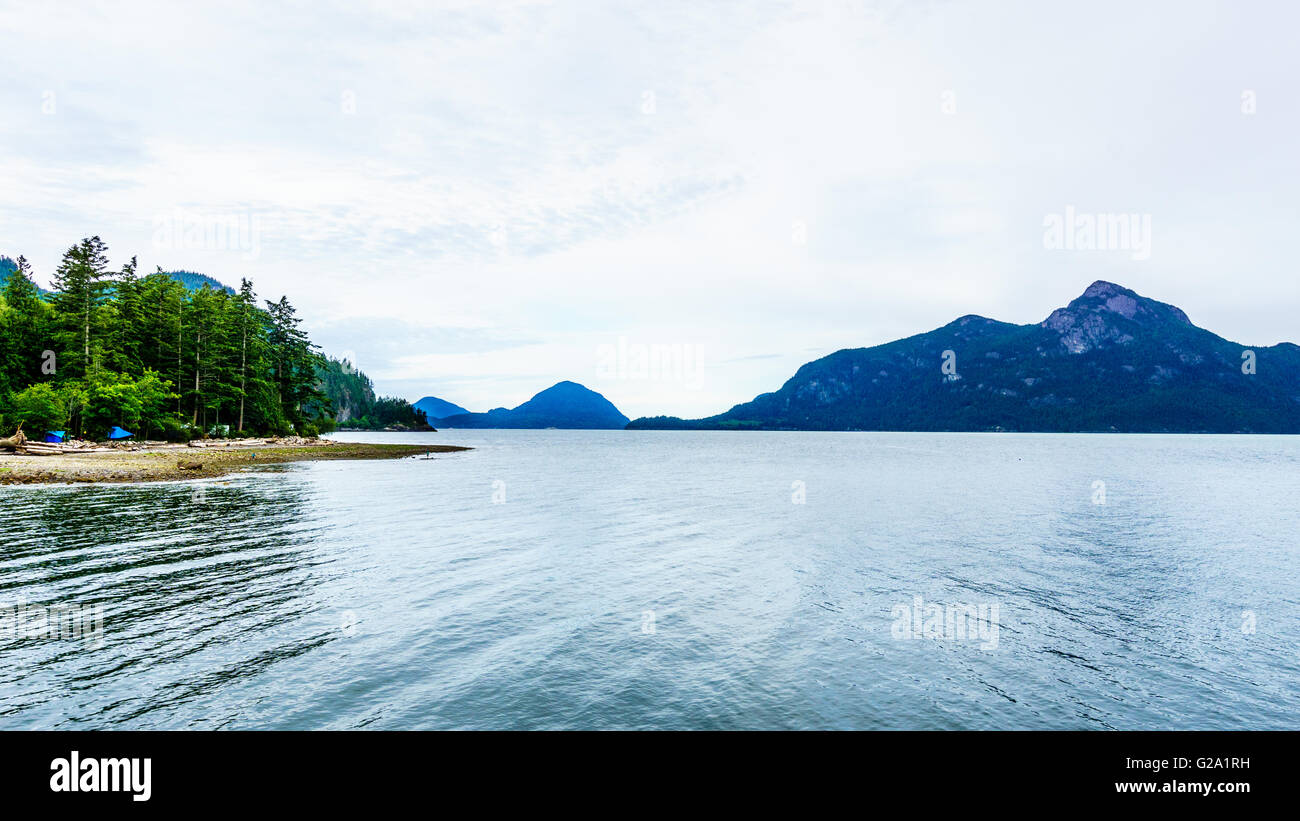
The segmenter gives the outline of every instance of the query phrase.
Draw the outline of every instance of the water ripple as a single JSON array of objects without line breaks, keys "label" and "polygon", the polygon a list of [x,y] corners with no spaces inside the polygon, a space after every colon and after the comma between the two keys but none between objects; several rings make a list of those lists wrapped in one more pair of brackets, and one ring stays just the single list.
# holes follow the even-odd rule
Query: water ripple
[{"label": "water ripple", "polygon": [[[102,614],[102,634],[72,638],[0,631],[0,728],[966,728],[1286,728],[1300,712],[1295,498],[1300,494],[1300,446],[1287,437],[1068,436],[670,432],[452,431],[406,438],[467,444],[478,450],[435,459],[293,465],[210,481],[130,486],[0,487],[0,606],[73,607]],[[943,607],[997,605],[996,647],[972,638],[900,634],[898,611],[919,599]]]}]

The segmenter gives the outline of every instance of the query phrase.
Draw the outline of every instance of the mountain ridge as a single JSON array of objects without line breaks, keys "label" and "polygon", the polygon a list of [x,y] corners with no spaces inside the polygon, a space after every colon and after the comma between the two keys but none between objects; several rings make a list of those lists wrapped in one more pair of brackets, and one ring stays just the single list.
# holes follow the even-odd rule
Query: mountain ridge
[{"label": "mountain ridge", "polygon": [[180,282],[189,290],[198,290],[205,286],[217,290],[223,290],[233,296],[236,292],[234,288],[211,276],[197,272],[181,270],[163,272]]},{"label": "mountain ridge", "polygon": [[434,396],[426,396],[411,404],[416,408],[423,411],[430,420],[434,420],[455,415],[471,413],[468,409]]},{"label": "mountain ridge", "polygon": [[669,417],[640,418],[629,423],[629,429],[734,429],[1023,431],[1216,432],[1300,433],[1300,347],[1288,342],[1259,348],[1233,343],[1193,324],[1182,310],[1106,280],[1096,280],[1075,299],[1037,324],[1019,325],[968,314],[934,330],[868,348],[844,349],[803,365],[779,390],[762,394],[723,413],[691,421]]},{"label": "mountain ridge", "polygon": [[550,428],[577,429],[623,429],[630,421],[608,399],[578,383],[564,380],[540,392],[524,403],[512,409],[496,408],[484,413],[465,413],[430,420],[439,427],[456,428],[514,428],[527,429]]}]

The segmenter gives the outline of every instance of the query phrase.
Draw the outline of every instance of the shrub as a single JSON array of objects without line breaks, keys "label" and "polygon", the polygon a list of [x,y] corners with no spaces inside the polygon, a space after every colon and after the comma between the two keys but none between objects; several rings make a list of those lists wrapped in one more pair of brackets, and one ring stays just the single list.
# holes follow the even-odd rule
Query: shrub
[{"label": "shrub", "polygon": [[63,429],[68,421],[67,407],[62,396],[49,382],[34,384],[13,396],[10,414],[12,418],[23,423],[25,431],[30,438],[40,440],[46,431]]}]

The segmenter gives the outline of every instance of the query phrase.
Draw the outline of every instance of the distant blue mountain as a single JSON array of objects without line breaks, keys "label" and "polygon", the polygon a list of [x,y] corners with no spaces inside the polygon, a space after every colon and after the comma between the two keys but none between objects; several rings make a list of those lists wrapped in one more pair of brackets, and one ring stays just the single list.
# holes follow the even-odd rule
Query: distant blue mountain
[{"label": "distant blue mountain", "polygon": [[236,294],[235,289],[222,283],[216,279],[207,275],[195,272],[185,271],[172,271],[167,274],[182,283],[189,290],[199,290],[205,286],[217,290],[223,290],[232,295]]},{"label": "distant blue mountain", "polygon": [[436,397],[427,396],[414,403],[413,406],[418,409],[424,411],[429,420],[436,420],[446,417],[471,413],[467,409],[455,404]]},{"label": "distant blue mountain", "polygon": [[528,429],[551,428],[582,429],[623,429],[630,421],[616,407],[600,394],[572,381],[563,381],[541,392],[525,403],[513,409],[498,408],[485,413],[465,413],[429,421],[439,427],[458,428],[513,428]]},{"label": "distant blue mountain", "polygon": [[[4,280],[7,279],[12,272],[17,270],[17,262],[8,256],[0,255],[0,285],[2,285]],[[42,296],[47,295],[49,292],[37,285],[37,291]]]},{"label": "distant blue mountain", "polygon": [[[185,271],[172,271],[166,273],[181,283],[189,290],[198,290],[205,286],[209,287],[215,290],[223,290],[232,295],[236,293],[235,289],[207,275],[195,272]],[[16,261],[7,256],[0,255],[0,282],[7,278],[11,272],[17,269]],[[50,293],[38,285],[38,291],[43,295]],[[463,408],[459,412],[465,412]]]}]

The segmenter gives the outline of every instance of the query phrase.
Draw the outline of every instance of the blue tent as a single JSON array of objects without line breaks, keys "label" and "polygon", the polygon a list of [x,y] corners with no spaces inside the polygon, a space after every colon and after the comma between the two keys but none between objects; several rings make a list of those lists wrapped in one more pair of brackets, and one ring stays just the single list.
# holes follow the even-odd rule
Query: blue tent
[{"label": "blue tent", "polygon": [[113,426],[109,432],[107,438],[111,440],[115,440],[127,438],[135,435],[117,426]]},{"label": "blue tent", "polygon": [[62,443],[66,437],[66,431],[50,431],[45,434],[44,442],[49,443]]}]

